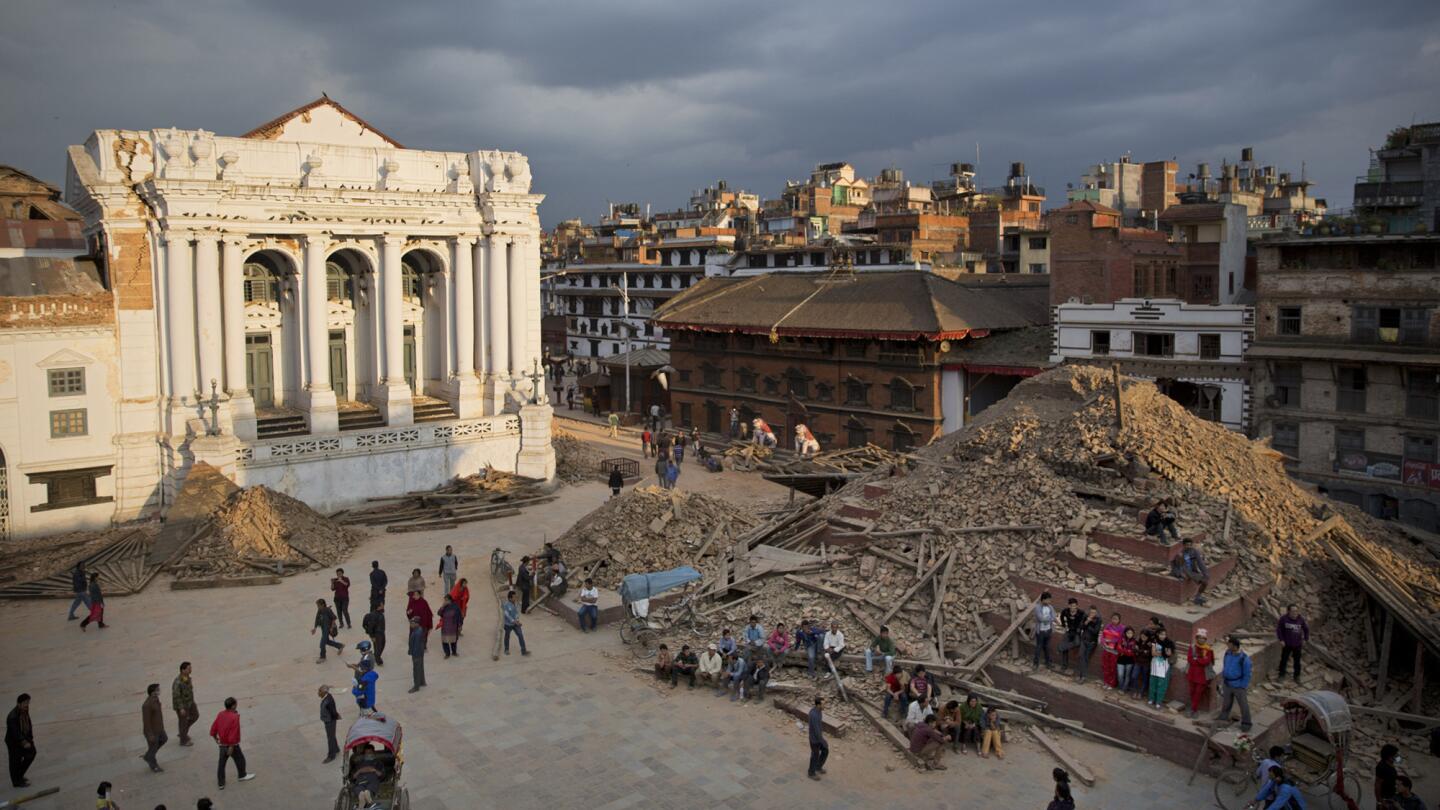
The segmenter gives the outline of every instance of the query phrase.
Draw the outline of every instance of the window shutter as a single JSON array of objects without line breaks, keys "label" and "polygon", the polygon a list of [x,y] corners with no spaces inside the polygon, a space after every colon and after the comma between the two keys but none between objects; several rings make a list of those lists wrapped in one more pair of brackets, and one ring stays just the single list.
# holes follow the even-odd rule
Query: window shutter
[{"label": "window shutter", "polygon": [[1356,342],[1374,343],[1378,338],[1377,326],[1378,327],[1377,311],[1375,307],[1358,306],[1353,309],[1352,322],[1352,337]]},{"label": "window shutter", "polygon": [[1400,342],[1404,344],[1423,344],[1428,340],[1429,310],[1421,308],[1406,308],[1401,311]]}]

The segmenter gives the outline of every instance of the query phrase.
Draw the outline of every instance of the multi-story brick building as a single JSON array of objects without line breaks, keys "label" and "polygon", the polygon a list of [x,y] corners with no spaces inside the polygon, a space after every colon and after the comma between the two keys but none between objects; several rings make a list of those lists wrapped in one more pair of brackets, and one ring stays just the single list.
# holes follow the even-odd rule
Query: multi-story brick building
[{"label": "multi-story brick building", "polygon": [[1356,212],[1383,220],[1389,233],[1440,232],[1440,121],[1397,128],[1390,133],[1383,148],[1374,152],[1366,175],[1357,179],[1354,189],[1354,205]]},{"label": "multi-story brick building", "polygon": [[987,344],[1047,322],[1044,279],[985,284],[983,278],[957,282],[924,272],[894,271],[843,274],[791,272],[748,277],[710,277],[657,310],[654,321],[671,335],[671,364],[678,372],[669,390],[676,423],[718,432],[727,428],[729,409],[736,408],[745,420],[764,417],[788,446],[795,424],[806,423],[825,447],[859,446],[868,442],[899,448],[921,445],[947,430],[958,429],[970,413],[1004,396],[1010,387],[1047,365],[1045,345],[1033,343],[1034,351],[983,352]]},{"label": "multi-story brick building", "polygon": [[1440,435],[1440,235],[1366,235],[1334,237],[1293,237],[1262,242],[1258,249],[1257,337],[1249,352],[1257,392],[1256,431],[1288,458],[1293,474],[1324,486],[1334,498],[1362,506],[1373,515],[1398,518],[1430,531],[1440,530],[1440,467],[1435,446]]}]

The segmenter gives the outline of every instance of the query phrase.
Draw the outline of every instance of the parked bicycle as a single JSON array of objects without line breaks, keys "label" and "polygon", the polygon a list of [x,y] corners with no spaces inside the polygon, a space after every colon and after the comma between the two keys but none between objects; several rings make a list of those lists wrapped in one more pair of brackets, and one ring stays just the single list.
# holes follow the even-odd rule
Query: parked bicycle
[{"label": "parked bicycle", "polygon": [[506,558],[508,550],[498,547],[492,551],[490,562],[491,572],[493,577],[503,577],[507,584],[513,583],[514,571],[513,565]]}]

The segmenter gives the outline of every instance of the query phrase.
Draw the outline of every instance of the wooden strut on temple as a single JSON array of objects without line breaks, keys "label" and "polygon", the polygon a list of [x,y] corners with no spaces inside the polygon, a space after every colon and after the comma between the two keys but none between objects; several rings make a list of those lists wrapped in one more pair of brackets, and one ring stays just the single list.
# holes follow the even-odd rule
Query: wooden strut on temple
[{"label": "wooden strut on temple", "polygon": [[928,583],[929,579],[934,576],[943,562],[956,551],[952,550],[930,567],[895,603],[880,620],[881,625],[888,624],[894,617],[923,586]]},{"label": "wooden strut on temple", "polygon": [[1009,626],[995,639],[973,660],[966,663],[963,668],[970,672],[978,671],[987,665],[989,661],[1010,638],[1033,614],[1034,608],[1040,604],[1038,598],[1024,611],[1014,618]]}]

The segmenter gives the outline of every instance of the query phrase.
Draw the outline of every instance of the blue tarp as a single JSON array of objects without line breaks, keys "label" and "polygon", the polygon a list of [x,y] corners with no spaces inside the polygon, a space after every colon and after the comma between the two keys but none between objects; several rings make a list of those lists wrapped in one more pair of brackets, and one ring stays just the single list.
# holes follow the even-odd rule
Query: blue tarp
[{"label": "blue tarp", "polygon": [[638,600],[651,598],[657,595],[700,579],[702,574],[691,566],[682,566],[666,571],[643,574],[634,574],[625,576],[619,590],[623,602],[628,603]]}]

